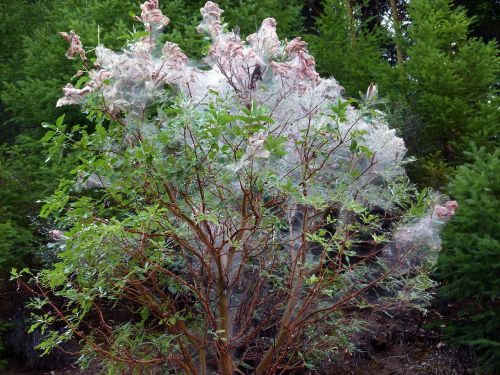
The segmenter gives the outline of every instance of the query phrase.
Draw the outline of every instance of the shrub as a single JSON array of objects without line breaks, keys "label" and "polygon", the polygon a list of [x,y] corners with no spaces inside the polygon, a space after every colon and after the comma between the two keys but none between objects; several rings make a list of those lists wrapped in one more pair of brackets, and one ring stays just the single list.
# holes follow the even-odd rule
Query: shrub
[{"label": "shrub", "polygon": [[[325,356],[334,355],[337,348],[352,349],[350,338],[364,326],[355,313],[358,308],[397,309],[423,305],[429,298],[428,288],[433,284],[427,276],[440,245],[436,230],[456,211],[455,201],[429,209],[424,204],[411,206],[410,187],[403,170],[405,145],[384,122],[380,113],[369,108],[372,98],[364,106],[342,99],[340,85],[333,79],[321,79],[314,69],[314,60],[299,37],[287,43],[279,42],[272,17],[264,20],[260,29],[242,42],[238,33],[226,31],[221,21],[222,10],[210,1],[201,10],[203,21],[197,29],[212,38],[204,69],[193,67],[176,43],[159,43],[160,29],[170,21],[158,9],[158,1],[148,0],[140,8],[145,29],[119,53],[98,45],[92,70],[77,35],[65,35],[71,44],[69,52],[81,54],[88,74],[75,86],[69,83],[57,105],[80,104],[96,126],[93,135],[80,127],[69,128],[62,120],[50,125],[45,140],[52,140],[52,153],[71,146],[79,151],[81,161],[73,179],[64,181],[42,209],[42,217],[51,216],[58,227],[51,231],[54,244],[59,244],[58,262],[23,285],[36,295],[30,306],[39,311],[31,330],[41,329],[46,338],[39,348],[46,352],[75,336],[82,343],[81,365],[98,358],[111,373],[164,373],[167,369],[195,373],[246,371],[261,374],[319,365]],[[59,330],[48,329],[56,322]]]}]

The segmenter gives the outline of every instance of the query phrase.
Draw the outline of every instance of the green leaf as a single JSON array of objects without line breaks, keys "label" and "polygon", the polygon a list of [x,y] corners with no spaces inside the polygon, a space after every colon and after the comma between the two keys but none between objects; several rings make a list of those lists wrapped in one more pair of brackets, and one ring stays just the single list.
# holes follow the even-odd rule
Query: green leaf
[{"label": "green leaf", "polygon": [[57,119],[55,124],[58,128],[62,126],[63,122],[64,122],[65,114],[64,114],[57,118]]},{"label": "green leaf", "polygon": [[47,131],[44,136],[39,140],[42,142],[47,142],[52,139],[52,138],[56,133],[55,131],[51,130],[49,131]]}]

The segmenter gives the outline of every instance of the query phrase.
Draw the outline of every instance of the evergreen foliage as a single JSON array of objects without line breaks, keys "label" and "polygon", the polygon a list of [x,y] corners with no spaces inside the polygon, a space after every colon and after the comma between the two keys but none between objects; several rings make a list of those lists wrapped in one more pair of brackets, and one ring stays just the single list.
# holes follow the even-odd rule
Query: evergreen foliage
[{"label": "evergreen foliage", "polygon": [[323,12],[317,20],[316,25],[317,34],[311,34],[307,36],[311,51],[317,59],[319,71],[323,74],[335,77],[345,88],[348,95],[352,97],[359,97],[360,93],[364,94],[370,82],[377,82],[383,92],[387,92],[392,83],[393,70],[388,62],[384,57],[389,53],[385,47],[389,39],[388,31],[381,27],[370,28],[372,18],[364,19],[361,6],[347,6],[352,2],[345,0],[326,0],[323,4]]},{"label": "evergreen foliage", "polygon": [[448,334],[453,342],[471,345],[477,349],[482,358],[484,373],[497,373],[500,369],[500,316],[499,312],[500,290],[500,222],[497,217],[500,210],[500,150],[489,153],[483,148],[470,153],[472,162],[459,167],[450,185],[450,194],[460,202],[460,208],[455,217],[448,223],[443,234],[443,244],[444,248],[439,261],[440,276],[445,280],[440,292],[445,296],[459,302],[461,309],[456,320],[449,325]]},{"label": "evergreen foliage", "polygon": [[[31,129],[40,135],[41,129],[40,124],[44,121],[50,121],[63,113],[54,107],[66,79],[75,73],[75,62],[64,57],[66,45],[58,32],[73,29],[80,30],[84,44],[96,45],[98,40],[117,47],[123,44],[117,37],[132,28],[131,18],[123,10],[127,3],[120,0],[58,0],[33,2],[26,0],[14,2],[1,2],[5,14],[15,14],[14,21],[5,25],[3,35],[8,36],[2,41],[5,45],[2,49],[10,47],[15,54],[15,58],[5,59],[3,63],[1,101],[9,116],[9,126],[20,126]],[[134,2],[129,1],[128,6],[132,9]]]},{"label": "evergreen foliage", "polygon": [[[486,117],[492,121],[498,114],[496,87],[499,66],[498,47],[494,40],[487,43],[469,36],[473,19],[467,17],[466,11],[461,8],[454,8],[449,0],[438,0],[434,1],[414,0],[407,7],[406,30],[400,43],[404,46],[405,57],[403,66],[395,67],[390,46],[397,42],[392,27],[394,21],[386,21],[385,25],[363,16],[361,3],[344,0],[325,0],[323,13],[318,17],[316,25],[318,34],[309,36],[311,47],[318,59],[318,66],[323,73],[335,76],[345,87],[348,95],[356,97],[364,93],[370,82],[377,82],[381,96],[389,100],[383,108],[390,114],[391,123],[400,130],[412,154],[419,158],[410,171],[411,178],[422,186],[445,187],[452,168],[464,161],[462,154],[471,138],[481,133]],[[495,133],[494,122],[488,122],[489,133]]]},{"label": "evergreen foliage", "polygon": [[19,267],[40,265],[39,248],[47,234],[35,223],[40,207],[39,201],[46,197],[58,184],[58,180],[67,172],[71,157],[60,164],[45,163],[46,148],[39,141],[26,136],[19,136],[14,145],[0,145],[0,236],[2,240],[0,244],[0,279],[6,279],[12,267]]},{"label": "evergreen foliage", "polygon": [[[494,96],[499,64],[496,42],[485,43],[480,40],[468,37],[471,21],[463,9],[453,9],[448,0],[425,1],[416,0],[411,2],[408,11],[412,23],[408,33],[411,43],[407,50],[408,58],[406,66],[409,83],[409,98],[413,111],[419,115],[423,125],[418,142],[412,146],[417,148],[419,156],[439,152],[445,162],[455,165],[462,160],[462,152],[465,147],[464,142],[471,135],[470,123],[475,119],[497,110],[494,106],[483,106]],[[408,128],[404,132],[416,131]]]},{"label": "evergreen foliage", "polygon": [[[7,281],[12,267],[25,267],[40,268],[50,258],[44,253],[48,230],[37,218],[41,206],[39,202],[45,198],[58,184],[58,179],[66,175],[73,158],[68,158],[59,164],[45,162],[47,150],[38,139],[34,139],[25,135],[19,135],[12,145],[4,144],[0,146],[0,290],[3,297],[9,296],[9,289],[14,290],[14,284]],[[0,309],[0,329],[9,332],[9,324],[13,307],[11,300],[3,300]],[[3,358],[2,339],[5,333],[0,332],[0,368],[7,364],[7,360]]]}]

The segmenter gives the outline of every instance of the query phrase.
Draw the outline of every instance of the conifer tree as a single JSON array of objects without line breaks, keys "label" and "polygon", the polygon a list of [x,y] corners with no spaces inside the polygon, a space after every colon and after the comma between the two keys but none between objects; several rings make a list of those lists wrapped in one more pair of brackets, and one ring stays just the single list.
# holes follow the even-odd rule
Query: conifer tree
[{"label": "conifer tree", "polygon": [[446,227],[443,238],[444,248],[439,261],[440,274],[445,281],[440,294],[459,302],[460,307],[457,319],[450,324],[447,333],[452,342],[471,345],[476,348],[481,358],[484,373],[492,374],[500,371],[500,315],[498,314],[500,293],[500,225],[498,219],[500,208],[500,150],[489,153],[483,148],[469,154],[472,158],[472,162],[459,167],[449,189],[454,198],[460,201],[461,207],[457,214]]},{"label": "conifer tree", "polygon": [[323,5],[323,13],[317,18],[316,23],[317,34],[307,35],[311,50],[317,59],[319,71],[327,75],[333,75],[345,88],[347,94],[353,97],[359,97],[360,92],[364,93],[371,82],[375,82],[385,90],[392,74],[391,65],[383,58],[387,53],[384,47],[389,39],[385,29],[379,28],[372,30],[368,27],[370,20],[363,20],[360,6],[356,2],[344,0],[326,0]]},{"label": "conifer tree", "polygon": [[[495,42],[485,43],[481,40],[468,37],[471,21],[462,8],[453,9],[449,0],[424,1],[416,0],[409,5],[409,15],[411,22],[408,34],[411,44],[408,48],[408,60],[406,64],[406,70],[409,88],[408,97],[412,110],[421,120],[421,129],[403,128],[407,136],[413,132],[419,133],[418,141],[413,145],[416,156],[437,155],[433,162],[435,166],[443,162],[452,166],[463,161],[462,152],[470,135],[476,131],[469,126],[474,119],[482,117],[491,111],[495,112],[497,108],[486,105],[494,96],[499,64],[497,46]],[[418,172],[425,175],[425,169]]]}]

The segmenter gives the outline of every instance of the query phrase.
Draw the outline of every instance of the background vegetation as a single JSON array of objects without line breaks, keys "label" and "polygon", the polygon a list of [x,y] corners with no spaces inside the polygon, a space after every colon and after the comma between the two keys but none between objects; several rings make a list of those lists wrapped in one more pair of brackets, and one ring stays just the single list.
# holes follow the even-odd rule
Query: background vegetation
[{"label": "background vegetation", "polygon": [[[278,20],[278,31],[282,37],[302,36],[309,44],[321,74],[334,76],[345,88],[347,96],[360,97],[371,82],[376,82],[382,103],[380,108],[388,114],[392,126],[399,130],[416,161],[409,166],[410,177],[421,187],[431,186],[447,193],[460,202],[460,211],[446,229],[439,273],[443,283],[442,297],[460,302],[463,307],[447,334],[454,342],[472,345],[483,359],[486,371],[496,371],[500,365],[500,337],[492,333],[500,331],[498,268],[499,264],[498,227],[499,110],[498,89],[498,2],[485,0],[476,1],[420,0],[405,1],[387,0],[298,0],[287,2],[277,0],[239,1],[219,1],[232,28],[239,25],[243,36],[253,32],[264,17],[273,16]],[[61,89],[78,68],[78,64],[64,58],[66,44],[56,32],[73,29],[80,35],[85,46],[95,45],[99,42],[118,49],[135,26],[131,12],[137,12],[139,3],[134,1],[108,0],[20,0],[0,2],[0,88],[0,239],[0,273],[4,290],[9,288],[7,281],[11,267],[27,266],[35,268],[50,260],[46,253],[48,224],[38,220],[39,203],[57,186],[59,179],[69,172],[78,155],[47,161],[46,147],[38,141],[46,130],[40,124],[53,121],[64,112],[54,106],[61,93]],[[202,57],[208,44],[195,30],[203,1],[176,0],[161,2],[162,11],[172,19],[164,38],[178,43],[189,56],[195,58]],[[68,125],[87,124],[88,120],[76,112],[64,108]]]}]

